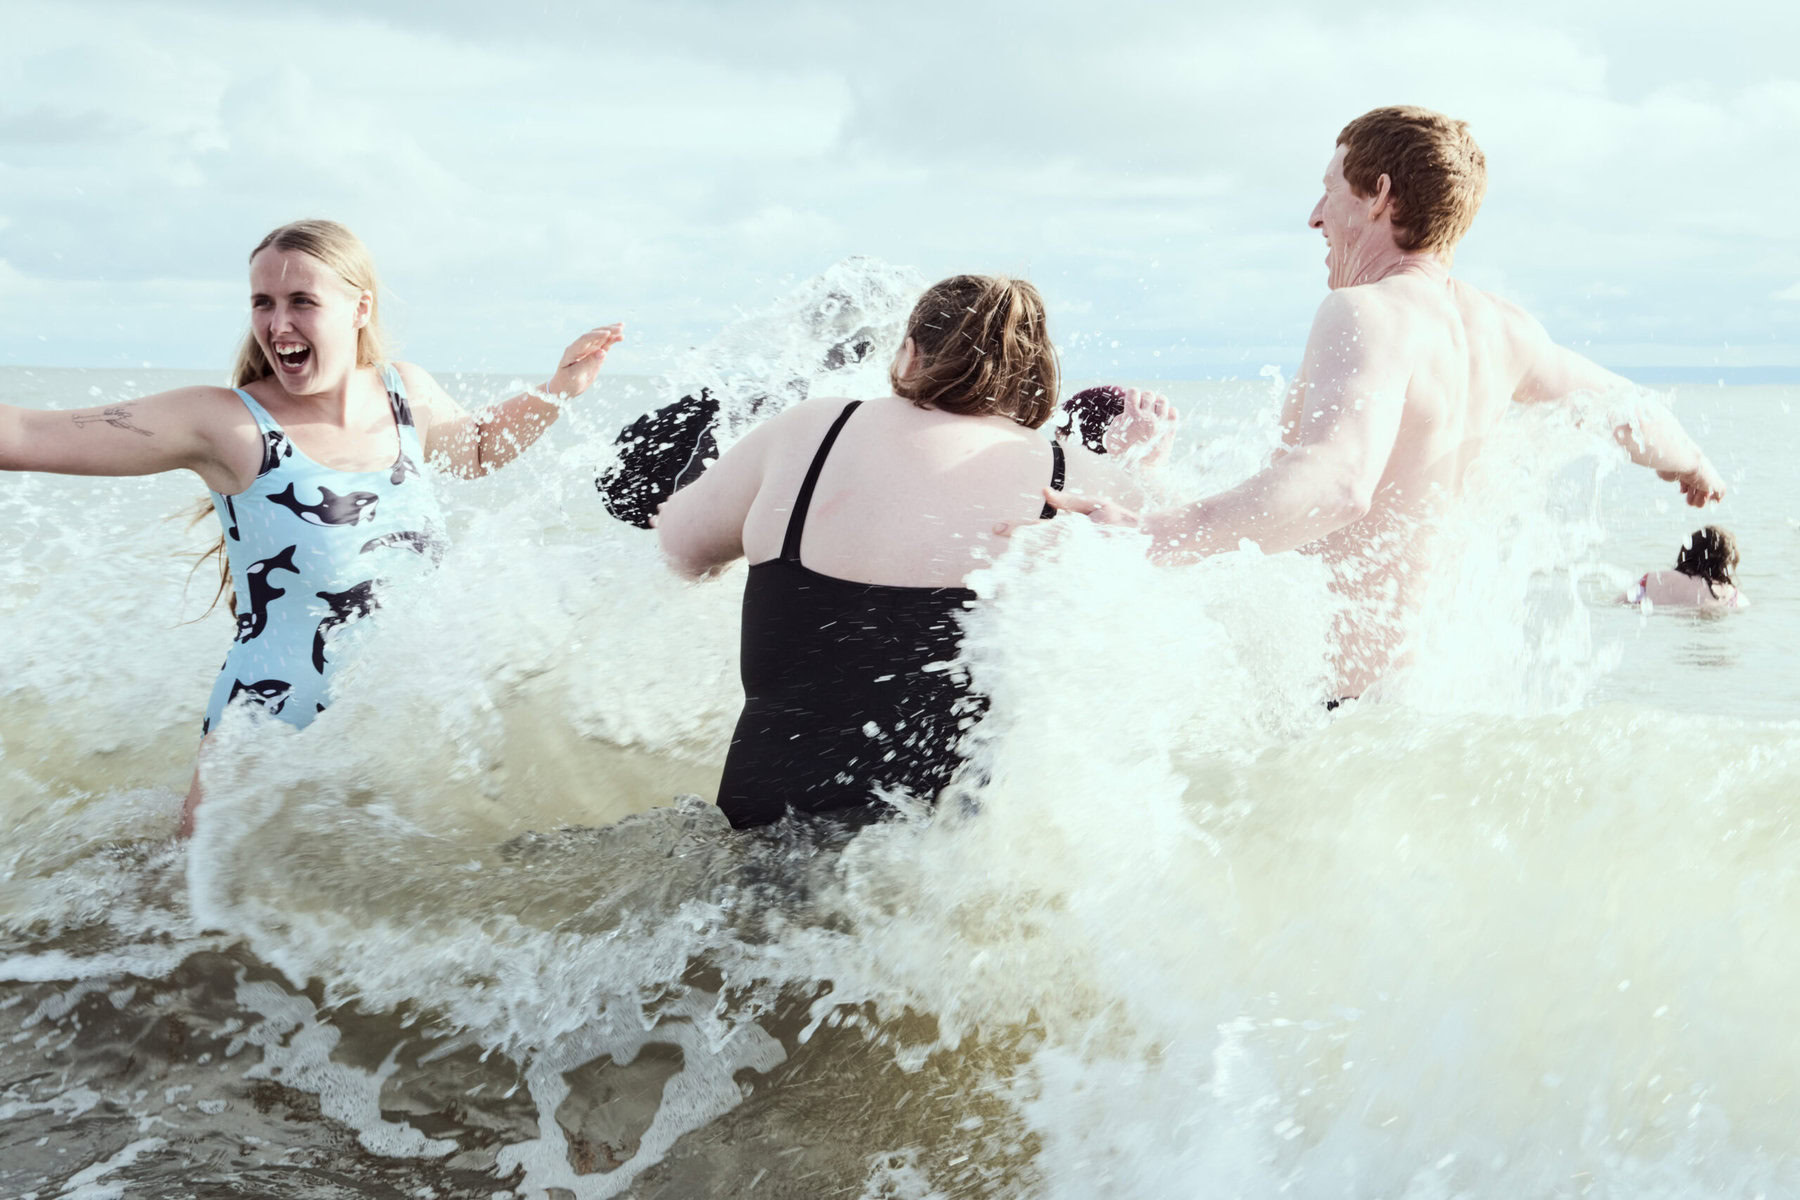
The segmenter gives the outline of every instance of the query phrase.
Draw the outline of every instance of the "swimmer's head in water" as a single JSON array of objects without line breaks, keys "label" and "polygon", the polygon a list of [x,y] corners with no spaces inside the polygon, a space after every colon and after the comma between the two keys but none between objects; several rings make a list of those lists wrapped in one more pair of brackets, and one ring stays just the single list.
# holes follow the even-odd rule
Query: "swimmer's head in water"
[{"label": "swimmer's head in water", "polygon": [[1679,551],[1675,570],[1680,573],[1705,580],[1710,583],[1735,586],[1734,573],[1739,561],[1739,551],[1733,534],[1719,526],[1710,525],[1692,533],[1688,544]]},{"label": "swimmer's head in water", "polygon": [[928,289],[913,308],[905,333],[906,342],[889,376],[896,394],[922,406],[967,415],[1001,415],[1029,428],[1040,428],[1056,409],[1059,376],[1054,347],[1049,339],[1043,303],[1037,290],[1028,282],[1002,277],[963,275],[947,279]]},{"label": "swimmer's head in water", "polygon": [[231,377],[236,387],[270,376],[301,386],[313,381],[340,345],[348,366],[370,366],[385,358],[379,315],[379,281],[367,247],[348,228],[328,220],[304,220],[279,227],[261,240],[250,254],[252,281],[252,328],[239,351]]}]

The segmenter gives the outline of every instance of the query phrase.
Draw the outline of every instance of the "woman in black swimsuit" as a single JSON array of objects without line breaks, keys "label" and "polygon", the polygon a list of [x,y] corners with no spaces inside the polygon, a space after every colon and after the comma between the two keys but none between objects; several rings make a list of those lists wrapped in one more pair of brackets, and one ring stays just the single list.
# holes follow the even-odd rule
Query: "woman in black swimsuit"
[{"label": "woman in black swimsuit", "polygon": [[1041,493],[1046,485],[1136,487],[1116,467],[1078,445],[1066,450],[1037,432],[1056,410],[1058,371],[1039,295],[1030,284],[1002,278],[958,276],[935,285],[916,304],[890,374],[894,395],[870,401],[808,400],[754,429],[659,510],[656,524],[663,549],[678,570],[697,577],[748,556],[742,619],[741,672],[746,698],[725,765],[717,801],[735,827],[764,826],[795,810],[864,819],[883,811],[877,788],[932,801],[956,769],[963,732],[985,706],[951,667],[960,654],[961,612],[976,600],[964,579],[1005,548],[995,526],[1048,512]]}]

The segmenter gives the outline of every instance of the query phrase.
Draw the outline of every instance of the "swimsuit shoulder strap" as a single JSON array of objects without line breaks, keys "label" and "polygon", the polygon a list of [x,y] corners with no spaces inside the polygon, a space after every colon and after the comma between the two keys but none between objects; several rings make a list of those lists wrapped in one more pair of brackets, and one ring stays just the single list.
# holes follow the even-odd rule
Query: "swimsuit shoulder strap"
[{"label": "swimsuit shoulder strap", "polygon": [[234,392],[245,406],[261,432],[265,434],[282,432],[281,426],[266,409],[243,388],[232,388]]},{"label": "swimsuit shoulder strap", "polygon": [[860,406],[861,400],[848,403],[830,427],[813,458],[797,496],[786,531],[781,556],[782,561],[798,564],[805,522],[816,485],[826,459],[841,431],[851,415]]},{"label": "swimsuit shoulder strap", "polygon": [[[1065,454],[1061,443],[1053,439],[1051,443],[1053,454],[1053,465],[1052,480],[1050,486],[1052,490],[1061,491],[1065,483],[1066,463]],[[1040,519],[1054,519],[1058,510],[1046,501],[1040,513]]]},{"label": "swimsuit shoulder strap", "polygon": [[390,363],[385,363],[379,368],[397,426],[412,427],[414,422],[403,378],[395,366]]}]

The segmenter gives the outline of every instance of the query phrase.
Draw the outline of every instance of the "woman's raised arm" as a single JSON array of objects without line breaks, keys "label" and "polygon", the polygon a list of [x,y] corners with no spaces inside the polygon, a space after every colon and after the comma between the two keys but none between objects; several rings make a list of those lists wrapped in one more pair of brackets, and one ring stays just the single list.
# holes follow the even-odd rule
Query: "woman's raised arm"
[{"label": "woman's raised arm", "polygon": [[559,368],[539,392],[526,392],[498,402],[473,414],[462,408],[427,373],[411,364],[398,364],[415,408],[415,417],[424,417],[420,432],[427,456],[443,459],[452,473],[467,478],[479,477],[505,466],[536,441],[560,415],[561,402],[587,391],[608,351],[623,339],[622,325],[614,324],[593,329],[572,343],[559,360]]}]

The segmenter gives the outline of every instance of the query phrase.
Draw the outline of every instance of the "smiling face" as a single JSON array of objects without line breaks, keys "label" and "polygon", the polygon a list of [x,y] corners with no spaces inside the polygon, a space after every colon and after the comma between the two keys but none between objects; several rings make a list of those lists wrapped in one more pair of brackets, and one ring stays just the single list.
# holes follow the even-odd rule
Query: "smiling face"
[{"label": "smiling face", "polygon": [[1336,148],[1324,175],[1324,193],[1309,216],[1309,226],[1321,232],[1327,242],[1328,286],[1335,289],[1357,283],[1361,267],[1372,257],[1371,252],[1384,245],[1392,247],[1393,238],[1390,223],[1385,216],[1389,207],[1385,188],[1376,196],[1358,197],[1345,177],[1344,168],[1347,146],[1340,144]]},{"label": "smiling face", "polygon": [[358,365],[358,332],[369,320],[373,303],[373,293],[352,288],[340,275],[308,253],[271,247],[256,254],[250,265],[252,333],[274,371],[272,376],[292,395],[312,395],[337,387]]}]

